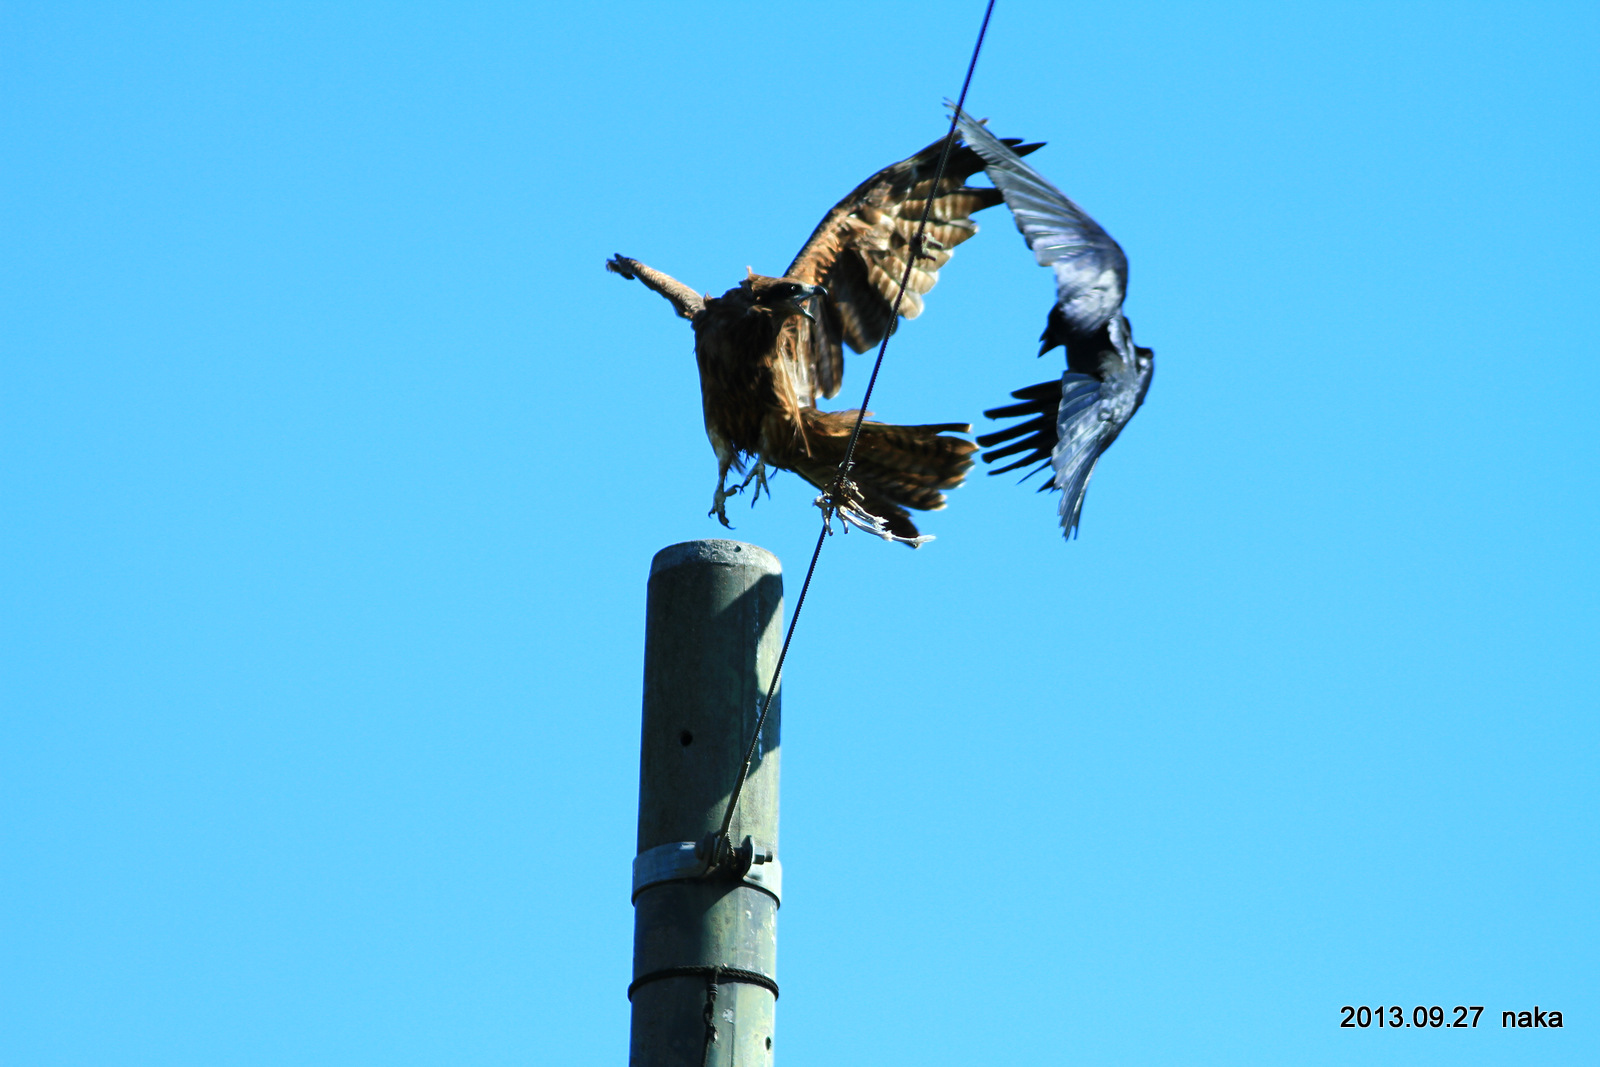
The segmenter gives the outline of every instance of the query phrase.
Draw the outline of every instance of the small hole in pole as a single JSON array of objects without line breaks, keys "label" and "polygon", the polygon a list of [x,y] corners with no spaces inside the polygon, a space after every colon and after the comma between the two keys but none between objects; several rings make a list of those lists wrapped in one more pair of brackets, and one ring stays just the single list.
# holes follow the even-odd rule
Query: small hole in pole
[{"label": "small hole in pole", "polygon": [[770,1051],[772,1047],[772,1039],[769,1035],[765,1040],[766,1049]]},{"label": "small hole in pole", "polygon": [[687,730],[682,730],[679,735],[680,746],[689,747],[693,742],[693,736],[691,732]]}]

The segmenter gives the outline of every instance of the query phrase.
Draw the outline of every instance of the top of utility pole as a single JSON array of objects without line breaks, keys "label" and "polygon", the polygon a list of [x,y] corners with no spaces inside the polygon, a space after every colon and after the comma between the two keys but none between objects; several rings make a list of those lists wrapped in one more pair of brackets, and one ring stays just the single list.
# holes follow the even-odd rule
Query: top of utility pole
[{"label": "top of utility pole", "polygon": [[671,545],[657,552],[652,561],[650,574],[653,578],[657,573],[691,562],[757,567],[769,574],[782,574],[781,563],[775,555],[760,546],[728,539],[704,539]]}]

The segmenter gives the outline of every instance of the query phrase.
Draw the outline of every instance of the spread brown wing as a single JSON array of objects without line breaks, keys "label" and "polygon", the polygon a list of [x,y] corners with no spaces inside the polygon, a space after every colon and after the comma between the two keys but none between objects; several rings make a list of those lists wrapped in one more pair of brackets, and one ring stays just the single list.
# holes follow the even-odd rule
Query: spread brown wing
[{"label": "spread brown wing", "polygon": [[[790,278],[828,289],[814,323],[801,320],[788,355],[805,366],[791,366],[791,377],[812,387],[801,403],[809,403],[813,396],[832,397],[840,390],[843,366],[842,341],[859,354],[876,345],[894,328],[894,301],[910,255],[910,245],[928,199],[933,199],[922,257],[911,273],[899,315],[913,319],[923,311],[922,295],[931,290],[954,247],[977,232],[971,213],[1002,202],[997,189],[966,187],[965,179],[984,168],[984,160],[966,144],[956,143],[936,188],[934,180],[944,142],[942,138],[911,157],[879,171],[844,198],[824,217],[785,273]],[[1021,156],[1041,147],[1006,138],[1005,143]]]}]

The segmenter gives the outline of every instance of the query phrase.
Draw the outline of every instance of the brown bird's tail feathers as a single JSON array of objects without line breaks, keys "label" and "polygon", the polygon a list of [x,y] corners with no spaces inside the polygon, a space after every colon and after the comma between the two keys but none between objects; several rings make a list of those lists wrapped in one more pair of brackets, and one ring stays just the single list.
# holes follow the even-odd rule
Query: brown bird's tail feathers
[{"label": "brown bird's tail feathers", "polygon": [[[883,538],[917,547],[934,537],[920,534],[906,509],[939,510],[947,505],[943,490],[960,486],[972,465],[976,444],[943,434],[951,432],[970,433],[969,424],[897,425],[870,421],[863,422],[848,480],[835,503],[842,520]],[[796,472],[825,493],[833,484],[846,453],[857,411],[823,412],[808,408],[800,413],[809,454],[794,465]]]}]

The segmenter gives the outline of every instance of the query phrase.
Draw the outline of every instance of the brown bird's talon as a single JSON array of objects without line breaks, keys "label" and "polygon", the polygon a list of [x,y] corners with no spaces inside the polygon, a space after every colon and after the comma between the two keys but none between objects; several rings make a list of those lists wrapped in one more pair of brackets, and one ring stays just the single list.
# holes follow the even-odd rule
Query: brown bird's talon
[{"label": "brown bird's talon", "polygon": [[742,482],[731,491],[734,493],[741,492],[754,481],[755,485],[750,502],[752,509],[763,491],[766,491],[769,500],[771,495],[765,472],[765,463],[758,459],[755,465]]},{"label": "brown bird's talon", "polygon": [[834,534],[833,521],[836,510],[836,506],[828,493],[824,492],[816,497],[813,501],[813,505],[820,509],[822,513],[825,533],[829,536]]}]

